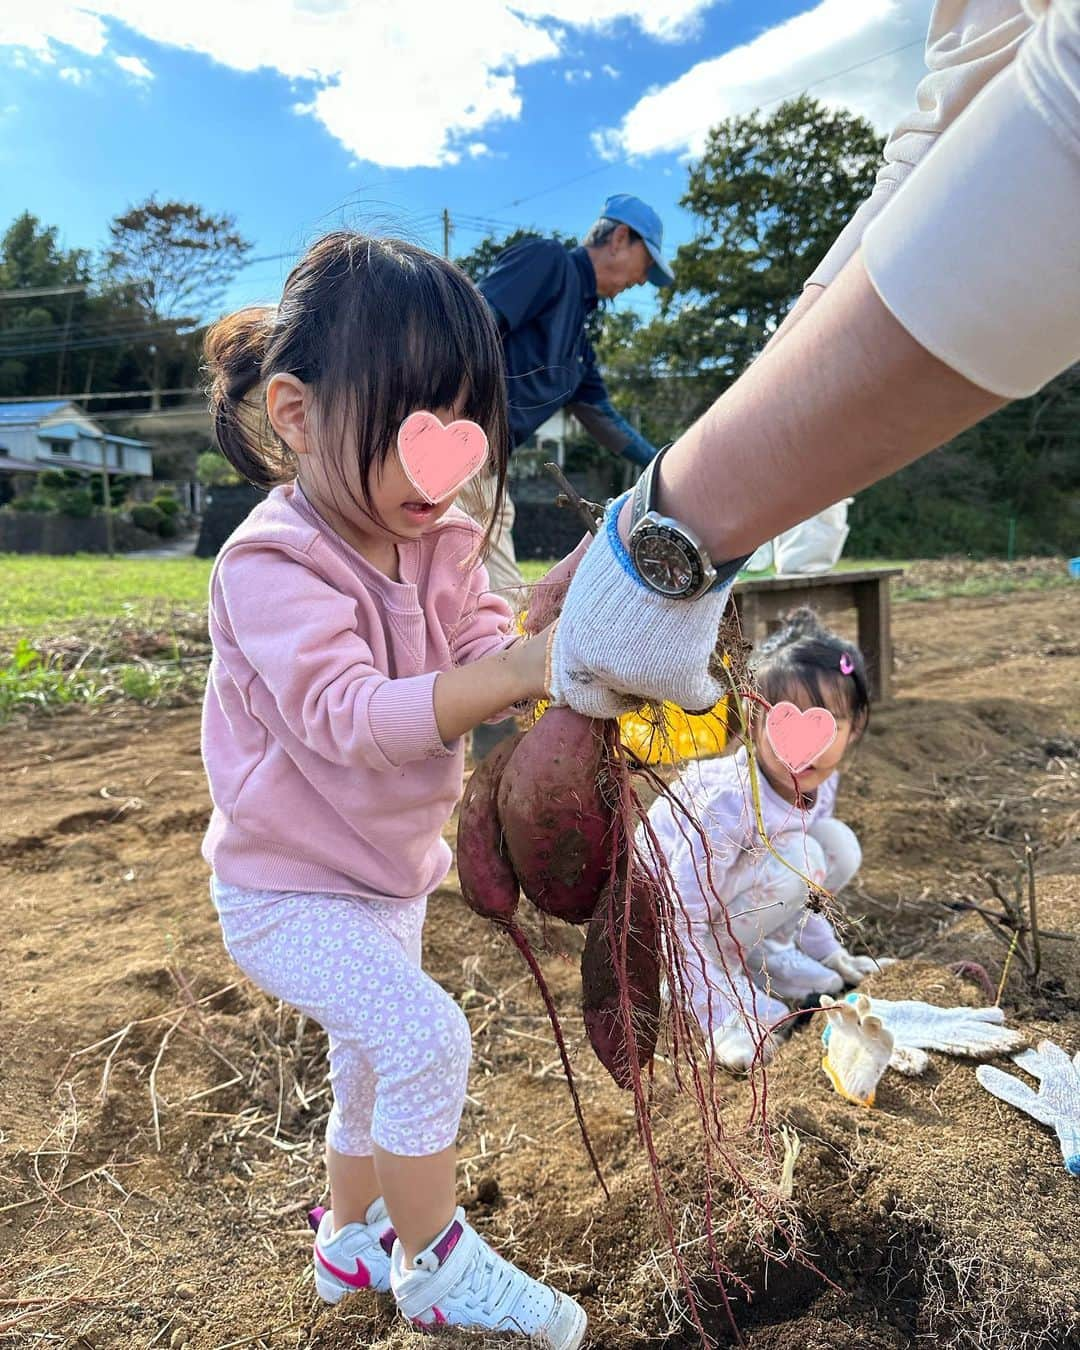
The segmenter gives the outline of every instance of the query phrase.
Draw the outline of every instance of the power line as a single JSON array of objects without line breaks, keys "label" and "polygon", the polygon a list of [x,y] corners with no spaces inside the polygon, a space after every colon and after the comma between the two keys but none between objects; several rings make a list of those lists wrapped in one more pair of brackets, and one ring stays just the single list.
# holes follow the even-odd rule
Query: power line
[{"label": "power line", "polygon": [[0,290],[0,300],[7,299],[25,299],[41,297],[70,295],[87,291],[87,284],[71,284],[52,287],[22,287]]},{"label": "power line", "polygon": [[[841,69],[822,76],[787,92],[757,103],[746,112],[751,112],[797,96],[808,89],[924,43],[925,38],[917,38]],[[637,156],[629,154],[619,159],[614,159],[602,165],[532,193],[512,200],[497,209],[519,206],[526,202],[607,171],[631,163]],[[711,121],[686,133],[687,140],[710,129],[715,123]]]},{"label": "power line", "polygon": [[87,350],[119,345],[138,345],[145,342],[154,342],[167,338],[183,338],[192,336],[198,330],[194,328],[185,333],[179,333],[174,324],[142,325],[107,335],[99,335],[69,340],[53,339],[37,344],[0,344],[0,357],[14,357],[44,355],[65,350]]},{"label": "power line", "polygon": [[[82,402],[96,400],[114,400],[152,397],[154,391],[150,389],[140,390],[113,391],[58,394],[50,396],[42,395],[25,395],[0,397],[0,405],[42,401]],[[157,390],[161,396],[171,396],[185,394],[203,394],[203,389],[198,386],[189,386]]]}]

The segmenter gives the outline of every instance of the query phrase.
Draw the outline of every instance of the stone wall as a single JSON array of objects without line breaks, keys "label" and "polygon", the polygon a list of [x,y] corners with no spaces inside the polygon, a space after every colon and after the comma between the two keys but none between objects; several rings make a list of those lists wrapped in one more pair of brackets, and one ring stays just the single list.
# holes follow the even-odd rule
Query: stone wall
[{"label": "stone wall", "polygon": [[[0,512],[0,552],[64,555],[79,553],[107,553],[106,523],[102,516],[79,518],[49,513]],[[118,552],[157,548],[165,542],[158,534],[140,530],[128,521],[114,518],[114,548]]]},{"label": "stone wall", "polygon": [[[584,531],[577,515],[569,510],[555,505],[556,487],[547,477],[510,484],[517,511],[513,533],[517,556],[522,559],[559,559],[575,547]],[[210,489],[195,552],[198,557],[213,557],[232,532],[266,494],[247,484],[214,487]],[[595,481],[575,476],[570,479],[576,490],[594,501],[599,494]]]},{"label": "stone wall", "polygon": [[267,494],[247,483],[234,485],[211,486],[202,518],[195,553],[198,557],[214,557],[235,528],[246,518],[249,513]]}]

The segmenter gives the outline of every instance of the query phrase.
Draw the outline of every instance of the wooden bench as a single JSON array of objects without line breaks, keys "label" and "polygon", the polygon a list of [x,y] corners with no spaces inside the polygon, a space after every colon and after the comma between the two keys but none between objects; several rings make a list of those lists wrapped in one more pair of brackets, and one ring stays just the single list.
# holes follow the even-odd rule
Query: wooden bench
[{"label": "wooden bench", "polygon": [[821,575],[783,576],[740,580],[734,585],[733,596],[743,633],[750,642],[779,627],[783,616],[790,610],[805,604],[823,616],[854,609],[857,615],[858,642],[865,659],[871,696],[876,701],[885,701],[891,697],[892,652],[890,583],[893,576],[902,575],[902,568],[829,572]]}]

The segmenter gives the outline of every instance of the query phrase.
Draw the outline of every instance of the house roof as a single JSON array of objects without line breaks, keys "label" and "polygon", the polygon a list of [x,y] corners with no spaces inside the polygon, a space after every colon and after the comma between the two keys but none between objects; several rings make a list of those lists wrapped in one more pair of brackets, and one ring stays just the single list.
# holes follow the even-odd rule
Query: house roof
[{"label": "house roof", "polygon": [[72,405],[66,400],[29,400],[0,405],[0,426],[30,423],[38,421]]},{"label": "house roof", "polygon": [[101,439],[101,433],[72,423],[54,423],[45,428],[40,428],[37,433],[40,440],[52,440],[75,441],[82,437],[89,439]]},{"label": "house roof", "polygon": [[[35,424],[66,409],[74,409],[74,405],[68,400],[28,400],[0,405],[0,427]],[[88,426],[84,423],[66,422],[53,423],[39,431],[40,438],[46,440],[65,440],[74,442],[80,438],[107,441],[112,444],[151,449],[151,444],[145,441],[119,436],[103,430],[98,425]],[[92,416],[87,419],[93,423]]]},{"label": "house roof", "polygon": [[0,456],[0,473],[28,472],[35,473],[41,472],[41,462],[23,460],[9,456]]}]

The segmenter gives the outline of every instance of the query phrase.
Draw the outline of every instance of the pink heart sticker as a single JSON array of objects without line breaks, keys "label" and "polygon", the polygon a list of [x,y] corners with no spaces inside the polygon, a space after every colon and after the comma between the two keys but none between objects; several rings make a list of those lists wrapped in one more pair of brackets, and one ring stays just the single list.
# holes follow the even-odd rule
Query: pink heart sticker
[{"label": "pink heart sticker", "polygon": [[837,723],[832,713],[822,707],[813,707],[804,711],[789,702],[780,702],[769,709],[765,722],[766,735],[770,745],[779,760],[796,775],[808,767],[831,746],[837,735]]},{"label": "pink heart sticker", "polygon": [[483,429],[476,423],[460,419],[444,426],[432,412],[416,410],[406,418],[399,429],[397,443],[400,460],[408,479],[427,503],[434,504],[456,494],[484,465],[488,456],[488,442]]}]

